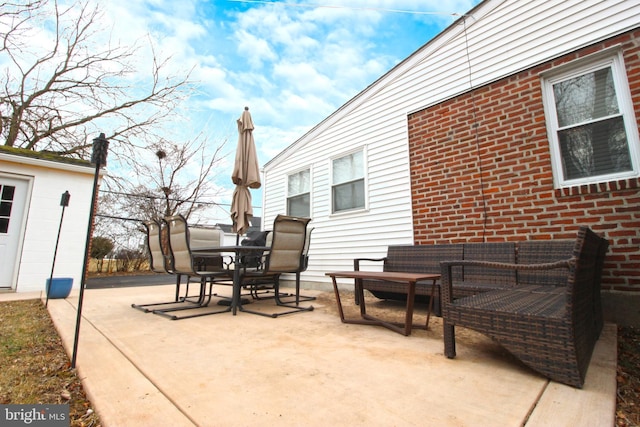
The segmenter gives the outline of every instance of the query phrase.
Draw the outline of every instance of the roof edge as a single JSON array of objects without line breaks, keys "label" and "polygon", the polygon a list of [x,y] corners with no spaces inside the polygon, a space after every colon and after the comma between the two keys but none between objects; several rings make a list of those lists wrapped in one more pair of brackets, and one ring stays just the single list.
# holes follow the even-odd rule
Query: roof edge
[{"label": "roof edge", "polygon": [[339,108],[316,125],[262,166],[265,168],[278,161],[297,146],[337,120],[341,117],[341,113],[346,112],[360,104],[358,101],[364,102],[367,98],[375,93],[374,89],[382,84],[388,79],[392,79],[394,75],[414,60],[417,55],[442,39],[447,34],[455,29],[464,18],[473,15],[477,10],[493,0],[483,0],[465,13],[409,55],[350,99],[343,104]]},{"label": "roof edge", "polygon": [[94,165],[89,161],[81,159],[75,159],[48,152],[40,152],[12,147],[0,146],[0,160],[36,166],[45,166],[54,169],[58,169],[86,173],[92,172]]}]

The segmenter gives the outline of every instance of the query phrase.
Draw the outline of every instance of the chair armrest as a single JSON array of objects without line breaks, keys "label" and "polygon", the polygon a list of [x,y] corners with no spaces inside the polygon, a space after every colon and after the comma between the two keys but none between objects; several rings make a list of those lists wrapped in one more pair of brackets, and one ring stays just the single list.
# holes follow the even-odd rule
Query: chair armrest
[{"label": "chair armrest", "polygon": [[[262,251],[257,252],[253,254],[250,252],[246,254],[240,256],[240,266],[244,275],[247,271],[254,272],[264,271],[267,263],[267,260],[270,255],[271,250],[270,248]],[[239,267],[235,265],[235,259],[232,259],[230,264],[234,264],[234,268]],[[252,261],[254,262],[247,262]]]},{"label": "chair armrest", "polygon": [[359,271],[361,261],[380,262],[386,261],[388,257],[385,257],[381,258],[357,258],[353,260],[354,266],[354,271]]},{"label": "chair armrest", "polygon": [[443,303],[450,303],[453,301],[452,280],[452,268],[458,266],[474,266],[485,267],[495,269],[524,270],[548,270],[561,268],[565,268],[569,269],[576,265],[576,258],[572,257],[567,259],[548,263],[526,264],[505,263],[488,261],[470,260],[453,260],[440,262],[441,270],[441,297]]}]

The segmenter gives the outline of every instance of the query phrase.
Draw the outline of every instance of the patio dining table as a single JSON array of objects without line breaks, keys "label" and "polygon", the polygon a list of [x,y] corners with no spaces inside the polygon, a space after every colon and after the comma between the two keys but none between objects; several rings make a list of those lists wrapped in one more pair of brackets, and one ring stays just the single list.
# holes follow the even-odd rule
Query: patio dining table
[{"label": "patio dining table", "polygon": [[267,251],[271,249],[269,246],[255,246],[233,245],[227,246],[203,247],[191,250],[194,256],[208,257],[218,255],[222,253],[234,253],[233,270],[233,289],[230,310],[235,315],[238,310],[243,311],[242,307],[241,292],[242,285],[241,276],[241,270],[246,267],[243,262],[243,255],[250,255],[253,253]]}]

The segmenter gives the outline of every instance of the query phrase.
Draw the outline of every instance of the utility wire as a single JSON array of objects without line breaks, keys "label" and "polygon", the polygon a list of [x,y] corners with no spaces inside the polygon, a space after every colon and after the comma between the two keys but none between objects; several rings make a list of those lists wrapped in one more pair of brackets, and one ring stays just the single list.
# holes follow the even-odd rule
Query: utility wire
[{"label": "utility wire", "polygon": [[312,4],[298,4],[282,2],[261,0],[226,0],[230,2],[267,4],[278,5],[289,7],[320,8],[343,9],[357,10],[374,11],[394,13],[400,13],[422,15],[438,15],[461,16],[465,16],[461,14],[448,12],[436,12],[416,11],[370,7],[360,7],[336,5]]},{"label": "utility wire", "polygon": [[[120,192],[109,190],[99,190],[100,193],[104,193],[116,195],[120,196],[141,198],[157,200],[166,200],[162,197],[158,197],[158,196],[138,194],[130,193]],[[222,206],[232,206],[228,203],[226,203],[199,201],[192,202],[197,205],[199,204],[203,205]],[[173,198],[169,198],[170,201],[185,202],[185,200],[177,199]],[[258,208],[261,206],[252,206]],[[188,202],[191,203],[191,201]]]},{"label": "utility wire", "polygon": [[480,174],[480,189],[483,212],[483,242],[486,241],[486,236],[488,217],[487,203],[485,191],[483,166],[479,140],[479,130],[478,132],[479,125],[477,117],[477,108],[473,84],[472,80],[471,65],[467,32],[466,19],[464,16],[463,18],[465,45],[465,50],[468,68],[469,84],[469,88],[471,96],[473,121],[474,134],[478,159],[478,166]]},{"label": "utility wire", "polygon": [[[147,199],[160,200],[164,201],[165,199],[161,197],[149,195],[137,194],[113,191],[111,190],[99,190],[99,193],[106,193],[121,196]],[[96,216],[104,218],[120,220],[127,221],[132,221],[139,222],[143,220],[136,218],[128,218],[96,213]],[[227,203],[209,202],[204,202],[200,201],[194,202],[189,201],[189,203],[192,203],[196,205],[207,205],[219,207],[226,206],[230,207],[232,205]],[[174,199],[170,198],[169,200],[179,202],[185,202],[185,200],[178,199]],[[261,206],[255,206],[254,204],[253,208],[257,209],[261,209]]]}]

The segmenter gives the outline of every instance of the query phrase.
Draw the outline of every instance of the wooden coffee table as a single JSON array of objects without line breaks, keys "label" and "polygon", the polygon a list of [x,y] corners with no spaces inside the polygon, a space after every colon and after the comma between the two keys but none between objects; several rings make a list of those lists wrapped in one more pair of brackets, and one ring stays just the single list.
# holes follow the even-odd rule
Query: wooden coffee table
[{"label": "wooden coffee table", "polygon": [[[413,316],[416,282],[420,281],[431,280],[432,285],[425,329],[428,329],[429,321],[433,305],[433,300],[435,292],[436,282],[441,276],[437,274],[394,272],[349,271],[337,271],[324,274],[332,278],[335,296],[341,320],[344,323],[374,325],[383,326],[406,336],[410,335],[413,324]],[[404,324],[386,321],[367,314],[362,283],[362,279],[377,280],[384,280],[407,284],[407,298],[405,318]],[[339,278],[353,278],[355,283],[355,290],[357,297],[360,302],[360,309],[361,319],[346,319],[344,314],[336,279]]]}]

